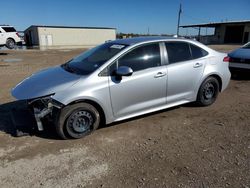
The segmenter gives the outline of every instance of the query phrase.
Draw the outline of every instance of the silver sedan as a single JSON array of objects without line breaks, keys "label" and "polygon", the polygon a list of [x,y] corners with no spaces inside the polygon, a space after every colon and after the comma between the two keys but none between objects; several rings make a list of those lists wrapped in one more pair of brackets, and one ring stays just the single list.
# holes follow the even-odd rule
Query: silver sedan
[{"label": "silver sedan", "polygon": [[60,137],[64,139],[71,138],[81,138],[95,130],[102,123],[107,124],[186,103],[195,102],[199,105],[204,106],[208,106],[215,102],[219,92],[222,92],[228,86],[230,79],[230,74],[227,61],[222,61],[226,55],[215,51],[196,41],[176,38],[154,37],[140,37],[110,41],[87,51],[62,65],[43,70],[32,75],[24,80],[12,89],[12,95],[16,98],[21,100],[25,99],[32,108],[37,124],[39,130],[43,130],[43,125],[41,120],[45,117],[50,118],[55,123],[56,130]]}]

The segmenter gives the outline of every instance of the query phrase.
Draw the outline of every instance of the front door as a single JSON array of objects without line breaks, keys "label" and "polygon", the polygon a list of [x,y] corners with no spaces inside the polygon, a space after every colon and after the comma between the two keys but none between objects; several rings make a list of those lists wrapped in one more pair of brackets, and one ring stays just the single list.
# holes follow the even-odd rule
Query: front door
[{"label": "front door", "polygon": [[122,119],[126,117],[131,117],[135,115],[138,115],[152,108],[160,106],[166,104],[166,99],[167,73],[166,66],[162,66],[161,59],[159,43],[155,43],[153,44],[149,44],[138,47],[132,50],[116,61],[110,68],[111,72],[120,66],[127,66],[133,69],[133,74],[130,76],[124,76],[120,79],[116,76],[110,75],[109,80],[110,94],[112,103],[113,113],[116,119]]}]

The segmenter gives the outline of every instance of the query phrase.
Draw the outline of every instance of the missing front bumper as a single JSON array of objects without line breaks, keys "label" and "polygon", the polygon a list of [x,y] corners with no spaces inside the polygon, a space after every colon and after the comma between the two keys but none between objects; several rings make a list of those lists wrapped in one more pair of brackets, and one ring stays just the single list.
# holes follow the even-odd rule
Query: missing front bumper
[{"label": "missing front bumper", "polygon": [[53,119],[54,113],[59,112],[57,111],[63,107],[63,104],[59,103],[59,102],[54,100],[50,97],[45,97],[47,98],[40,98],[30,101],[29,104],[30,105],[32,106],[34,115],[36,121],[37,127],[39,131],[43,131],[44,129],[43,122],[42,124],[42,119],[46,117],[49,117],[49,119]]}]

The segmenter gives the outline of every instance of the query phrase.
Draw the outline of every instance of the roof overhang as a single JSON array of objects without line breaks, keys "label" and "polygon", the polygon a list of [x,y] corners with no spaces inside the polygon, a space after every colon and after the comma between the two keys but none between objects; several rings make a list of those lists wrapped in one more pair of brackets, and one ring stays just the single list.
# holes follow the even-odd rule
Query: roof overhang
[{"label": "roof overhang", "polygon": [[194,27],[216,27],[220,25],[224,25],[237,24],[237,25],[240,24],[250,24],[250,20],[244,20],[242,21],[235,21],[219,22],[215,22],[207,23],[195,24],[185,25],[179,26],[183,28]]}]

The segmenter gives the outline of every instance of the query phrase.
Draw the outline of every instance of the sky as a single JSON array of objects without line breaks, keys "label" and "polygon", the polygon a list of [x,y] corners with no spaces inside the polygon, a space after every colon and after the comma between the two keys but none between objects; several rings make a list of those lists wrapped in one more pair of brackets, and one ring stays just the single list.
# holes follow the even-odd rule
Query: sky
[{"label": "sky", "polygon": [[[117,32],[147,34],[149,29],[150,34],[175,34],[177,26],[177,16],[180,3],[182,4],[181,25],[209,22],[215,22],[235,20],[250,20],[250,0],[10,0],[1,0],[0,10],[1,14],[0,19],[0,24],[6,24],[13,25],[17,30],[22,31],[29,27],[31,25],[55,25],[60,26],[103,27],[109,27],[116,28]],[[180,34],[192,34],[196,32],[189,29],[180,29]]]}]

